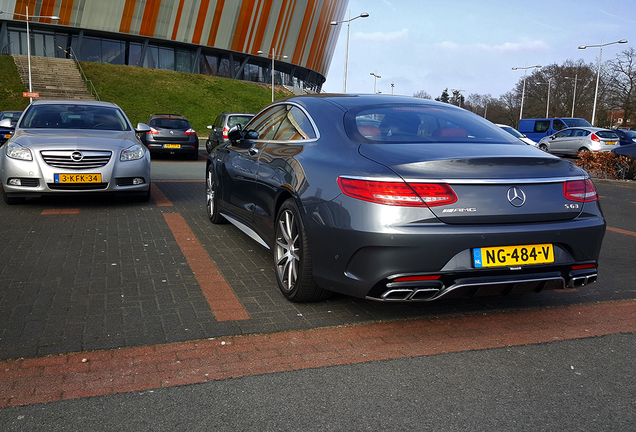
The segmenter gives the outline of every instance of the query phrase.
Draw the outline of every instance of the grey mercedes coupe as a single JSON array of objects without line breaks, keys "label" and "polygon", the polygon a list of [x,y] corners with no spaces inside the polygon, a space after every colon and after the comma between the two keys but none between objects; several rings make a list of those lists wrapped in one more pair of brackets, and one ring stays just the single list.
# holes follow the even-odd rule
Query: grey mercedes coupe
[{"label": "grey mercedes coupe", "polygon": [[215,148],[207,160],[207,213],[213,224],[229,221],[272,252],[276,278],[282,294],[291,301],[315,301],[325,299],[333,292],[379,301],[428,301],[444,298],[501,295],[583,286],[596,280],[599,253],[606,226],[595,188],[587,173],[571,163],[527,145],[482,118],[456,106],[422,99],[387,95],[322,95],[278,99],[254,117],[244,128],[235,125],[229,133],[230,141]]},{"label": "grey mercedes coupe", "polygon": [[93,194],[110,193],[120,195],[132,195],[143,201],[150,200],[150,154],[135,133],[150,130],[147,125],[140,123],[134,128],[125,114],[117,105],[105,102],[69,100],[44,100],[33,102],[25,111],[17,124],[13,136],[0,150],[0,177],[5,204],[21,203],[25,198],[59,194]]}]

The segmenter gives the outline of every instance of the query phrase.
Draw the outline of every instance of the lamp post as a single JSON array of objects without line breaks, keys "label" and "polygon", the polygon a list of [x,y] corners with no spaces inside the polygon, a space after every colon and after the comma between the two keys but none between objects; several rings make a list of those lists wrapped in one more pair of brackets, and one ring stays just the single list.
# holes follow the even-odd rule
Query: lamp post
[{"label": "lamp post", "polygon": [[[58,20],[62,18],[55,16],[43,16],[37,15],[33,16],[29,16],[28,9],[28,5],[26,8],[26,14],[22,14],[5,11],[0,11],[0,14],[11,14],[15,16],[24,17],[26,22],[27,44],[28,75],[29,81],[29,93],[32,93],[32,86],[31,65],[30,56],[31,58],[30,49],[30,39],[29,22],[29,18],[42,18],[54,20]],[[30,97],[30,103],[32,103],[32,97]]]},{"label": "lamp post", "polygon": [[525,94],[526,74],[528,69],[538,68],[542,68],[541,67],[540,65],[533,65],[535,66],[517,67],[513,67],[512,70],[524,70],[523,84],[522,95],[521,105],[520,112],[520,120],[522,119],[523,109]]},{"label": "lamp post", "polygon": [[[276,55],[275,52],[275,48],[272,48],[272,52],[271,57],[272,61],[271,70],[272,94],[272,102],[274,102],[274,74],[275,58],[280,58],[285,59],[289,57],[286,55]],[[264,52],[260,50],[256,53],[260,55],[265,53]]]},{"label": "lamp post", "polygon": [[374,77],[374,94],[378,93],[377,92],[377,79],[382,77],[378,75],[377,74],[372,72],[372,73],[369,74]]},{"label": "lamp post", "polygon": [[578,73],[576,73],[574,78],[570,77],[563,77],[566,79],[574,79],[574,83],[573,98],[572,110],[571,117],[574,117],[575,104],[576,96],[576,92],[578,76]]},{"label": "lamp post", "polygon": [[549,118],[549,110],[550,96],[551,82],[555,79],[550,77],[547,83],[537,83],[540,84],[547,84],[548,86],[547,102],[546,111],[546,118]]},{"label": "lamp post", "polygon": [[577,48],[582,50],[588,48],[592,48],[596,47],[600,48],[599,54],[599,58],[597,76],[596,87],[593,107],[592,120],[593,127],[596,123],[596,111],[598,92],[599,86],[601,65],[602,51],[603,47],[606,46],[616,44],[624,44],[628,42],[627,40],[623,39],[618,41],[607,43],[603,43],[603,37],[600,44],[596,45],[582,45]]},{"label": "lamp post", "polygon": [[347,35],[345,53],[345,63],[344,72],[343,89],[343,93],[346,93],[347,76],[348,62],[349,40],[350,30],[350,22],[356,19],[361,18],[365,18],[369,16],[369,14],[365,12],[351,19],[351,12],[349,9],[348,16],[349,17],[347,20],[335,21],[330,22],[330,26],[331,25],[335,26],[341,23],[347,23]]}]

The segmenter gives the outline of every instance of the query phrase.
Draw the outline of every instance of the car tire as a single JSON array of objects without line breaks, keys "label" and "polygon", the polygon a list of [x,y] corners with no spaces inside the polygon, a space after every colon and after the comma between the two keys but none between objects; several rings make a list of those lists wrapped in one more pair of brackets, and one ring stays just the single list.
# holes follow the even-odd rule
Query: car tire
[{"label": "car tire", "polygon": [[586,147],[581,147],[581,148],[577,150],[576,154],[579,155],[585,153],[589,151]]},{"label": "car tire", "polygon": [[305,230],[297,207],[293,199],[287,199],[279,209],[275,224],[274,262],[276,279],[280,290],[284,297],[291,301],[298,302],[307,302],[324,300],[330,297],[332,293],[319,287],[315,282],[313,276],[313,268],[311,254]]},{"label": "car tire", "polygon": [[212,151],[212,144],[209,139],[207,140],[206,141],[206,149],[209,155]]},{"label": "car tire", "polygon": [[149,183],[147,192],[141,195],[136,196],[136,201],[139,202],[149,202],[151,198],[151,191],[152,187],[150,181]]},{"label": "car tire", "polygon": [[206,186],[206,194],[207,200],[206,204],[208,217],[210,221],[214,224],[220,224],[228,222],[219,212],[218,199],[216,188],[216,183],[214,177],[213,169],[211,165],[207,167]]},{"label": "car tire", "polygon": [[539,149],[545,152],[546,152],[550,151],[548,150],[548,146],[545,144],[540,144],[539,147]]},{"label": "car tire", "polygon": [[23,203],[26,199],[22,197],[11,197],[3,190],[2,194],[5,204],[9,205],[13,205]]}]

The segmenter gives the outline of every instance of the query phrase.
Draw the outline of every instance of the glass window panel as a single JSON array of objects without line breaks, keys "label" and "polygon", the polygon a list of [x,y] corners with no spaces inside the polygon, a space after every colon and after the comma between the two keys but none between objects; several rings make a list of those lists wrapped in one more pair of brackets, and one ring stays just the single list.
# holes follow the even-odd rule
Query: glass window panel
[{"label": "glass window panel", "polygon": [[130,42],[129,45],[128,61],[127,64],[133,66],[140,66],[141,52],[142,46],[138,43]]},{"label": "glass window panel", "polygon": [[159,69],[159,61],[158,63],[159,55],[159,51],[158,47],[154,46],[148,46],[146,50],[145,57],[143,63],[143,67],[155,69]]},{"label": "glass window panel", "polygon": [[166,48],[159,48],[159,68],[167,70],[175,70],[175,53],[174,49]]},{"label": "glass window panel", "polygon": [[125,44],[119,41],[107,39],[102,39],[102,62],[121,65],[125,64]]},{"label": "glass window panel", "polygon": [[84,61],[97,62],[101,62],[101,40],[98,38],[87,37],[85,36],[82,41],[81,49],[79,51],[80,60]]}]

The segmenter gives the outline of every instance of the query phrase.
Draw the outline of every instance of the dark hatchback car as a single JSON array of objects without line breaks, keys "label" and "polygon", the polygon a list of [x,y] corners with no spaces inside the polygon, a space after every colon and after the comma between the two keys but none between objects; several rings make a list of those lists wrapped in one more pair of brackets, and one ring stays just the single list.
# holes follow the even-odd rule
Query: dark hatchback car
[{"label": "dark hatchback car", "polygon": [[636,144],[636,131],[625,129],[612,129],[612,131],[616,133],[619,137],[620,141],[620,145],[627,145]]},{"label": "dark hatchback car", "polygon": [[146,124],[150,126],[151,130],[141,135],[141,139],[152,155],[184,155],[189,157],[194,160],[198,160],[198,149],[199,143],[197,134],[186,118],[180,115],[172,114],[156,114],[148,117]]},{"label": "dark hatchback car", "polygon": [[2,111],[0,114],[0,121],[6,119],[10,119],[12,128],[0,127],[0,145],[4,144],[11,137],[13,133],[13,128],[14,128],[22,113],[22,111]]},{"label": "dark hatchback car", "polygon": [[630,160],[628,164],[621,164],[617,165],[616,170],[616,175],[620,178],[632,179],[636,178],[636,143],[634,144],[621,145],[612,151],[616,156],[622,156]]},{"label": "dark hatchback car", "polygon": [[208,125],[207,127],[210,131],[209,137],[206,141],[206,149],[209,154],[214,147],[227,142],[229,129],[236,124],[241,124],[241,126],[245,126],[254,116],[254,114],[224,112],[217,117],[213,125]]},{"label": "dark hatchback car", "polygon": [[229,142],[214,149],[207,159],[207,212],[212,223],[231,222],[273,253],[276,280],[283,295],[291,301],[313,301],[327,298],[333,292],[380,301],[429,301],[443,298],[500,295],[582,286],[595,281],[605,224],[594,185],[586,172],[569,162],[529,146],[482,118],[452,105],[416,98],[381,95],[313,95],[279,100],[265,108],[243,128],[237,125],[229,133]]}]

